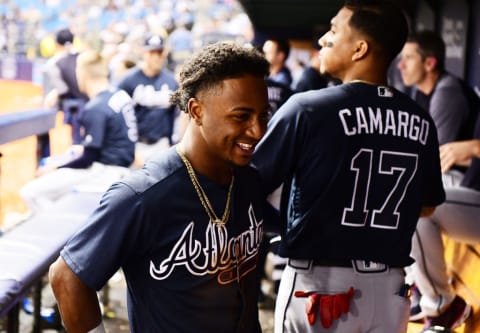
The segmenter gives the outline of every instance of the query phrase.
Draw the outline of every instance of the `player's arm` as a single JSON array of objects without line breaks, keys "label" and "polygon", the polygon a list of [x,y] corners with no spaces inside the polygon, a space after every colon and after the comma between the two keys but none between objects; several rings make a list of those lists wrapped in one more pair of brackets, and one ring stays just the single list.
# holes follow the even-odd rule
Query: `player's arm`
[{"label": "player's arm", "polygon": [[86,168],[90,167],[94,162],[98,160],[101,154],[100,149],[92,147],[85,147],[82,154],[78,157],[71,161],[60,166],[58,167],[61,168],[75,168],[79,169]]},{"label": "player's arm", "polygon": [[420,217],[427,217],[431,216],[434,212],[435,211],[435,207],[423,207],[421,208]]},{"label": "player's arm", "polygon": [[90,331],[100,325],[102,321],[101,313],[96,292],[81,281],[65,262],[61,256],[51,266],[49,272],[49,277],[52,288],[58,304],[62,319],[66,328],[69,333],[82,332],[82,333]]},{"label": "player's arm", "polygon": [[301,127],[307,126],[300,111],[303,107],[292,97],[284,104],[277,111],[269,122],[267,132],[257,146],[253,155],[251,165],[258,170],[261,178],[264,192],[267,195],[271,193],[281,185],[291,175],[295,165],[298,161],[296,148],[303,146],[303,143],[298,141],[298,137],[297,132],[302,132]]},{"label": "player's arm", "polygon": [[475,139],[473,140],[451,142],[440,146],[440,157],[442,172],[448,171],[453,165],[469,166],[472,158],[480,158],[480,140]]}]

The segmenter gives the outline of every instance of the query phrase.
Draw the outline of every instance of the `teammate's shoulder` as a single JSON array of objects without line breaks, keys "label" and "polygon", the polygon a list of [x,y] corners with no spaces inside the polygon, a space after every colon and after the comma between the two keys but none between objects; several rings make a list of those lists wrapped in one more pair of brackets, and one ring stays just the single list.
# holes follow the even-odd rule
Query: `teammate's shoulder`
[{"label": "teammate's shoulder", "polygon": [[332,101],[341,99],[346,93],[344,85],[335,85],[337,86],[332,86],[315,90],[311,90],[303,92],[299,92],[292,95],[291,99],[293,99],[297,103],[301,105],[315,105],[332,102]]},{"label": "teammate's shoulder", "polygon": [[142,71],[139,66],[134,66],[126,71],[119,79],[118,84],[120,86],[124,85],[127,83],[131,83],[136,84],[136,80],[135,82],[132,82],[132,78],[141,77],[143,72]]},{"label": "teammate's shoulder", "polygon": [[461,79],[447,72],[444,72],[439,78],[437,82],[436,81],[436,86],[434,92],[434,93],[439,91],[443,89],[451,89],[461,91],[463,91],[463,83]]}]

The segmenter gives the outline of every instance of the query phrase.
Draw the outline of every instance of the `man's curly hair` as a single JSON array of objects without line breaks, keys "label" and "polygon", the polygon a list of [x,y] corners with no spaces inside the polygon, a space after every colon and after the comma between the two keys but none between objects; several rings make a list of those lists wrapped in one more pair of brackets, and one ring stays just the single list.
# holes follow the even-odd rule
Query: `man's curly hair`
[{"label": "man's curly hair", "polygon": [[188,113],[188,100],[195,97],[199,91],[207,90],[217,85],[226,79],[237,78],[248,74],[260,77],[266,77],[269,72],[269,64],[264,57],[262,53],[253,47],[240,46],[233,43],[221,42],[209,45],[201,49],[188,60],[183,65],[179,75],[179,88],[171,95],[170,99],[171,103],[176,105],[183,111]]}]

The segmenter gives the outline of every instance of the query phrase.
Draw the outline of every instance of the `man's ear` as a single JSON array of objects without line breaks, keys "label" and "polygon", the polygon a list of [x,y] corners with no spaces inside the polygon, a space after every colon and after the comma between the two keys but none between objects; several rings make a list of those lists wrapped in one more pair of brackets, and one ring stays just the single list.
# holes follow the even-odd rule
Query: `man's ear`
[{"label": "man's ear", "polygon": [[200,126],[202,125],[203,108],[200,102],[195,98],[190,98],[187,105],[188,105],[188,112],[190,116],[197,125]]},{"label": "man's ear", "polygon": [[425,68],[428,72],[432,72],[433,71],[437,68],[437,62],[438,64],[437,58],[436,58],[433,56],[427,56],[424,61],[424,64]]},{"label": "man's ear", "polygon": [[355,45],[355,46],[354,52],[352,56],[352,61],[357,61],[363,59],[366,55],[369,50],[369,45],[367,41],[365,40],[358,40]]}]

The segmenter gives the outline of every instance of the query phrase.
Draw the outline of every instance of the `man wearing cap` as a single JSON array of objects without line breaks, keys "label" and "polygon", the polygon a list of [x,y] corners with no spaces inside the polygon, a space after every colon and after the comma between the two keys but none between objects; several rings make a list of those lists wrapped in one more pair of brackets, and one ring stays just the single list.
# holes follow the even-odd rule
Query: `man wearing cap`
[{"label": "man wearing cap", "polygon": [[124,90],[133,98],[135,105],[135,112],[137,119],[139,141],[136,146],[136,154],[137,164],[143,164],[155,152],[169,147],[173,141],[172,137],[174,120],[178,112],[175,106],[171,105],[169,101],[169,96],[178,86],[173,74],[168,69],[164,68],[164,63],[166,56],[164,49],[164,42],[163,38],[157,35],[150,35],[145,40],[143,48],[143,60],[136,66],[127,72],[118,82],[118,87]]},{"label": "man wearing cap", "polygon": [[[55,37],[55,54],[46,64],[44,69],[45,77],[45,85],[44,89],[47,93],[44,100],[44,106],[51,108],[55,107],[64,112],[64,121],[72,126],[72,143],[77,144],[81,143],[80,126],[78,120],[88,98],[86,95],[79,90],[77,79],[75,71],[78,53],[72,47],[74,36],[70,29],[66,28],[57,31]],[[39,157],[44,157],[49,156],[49,145],[48,134],[39,137]]]}]

